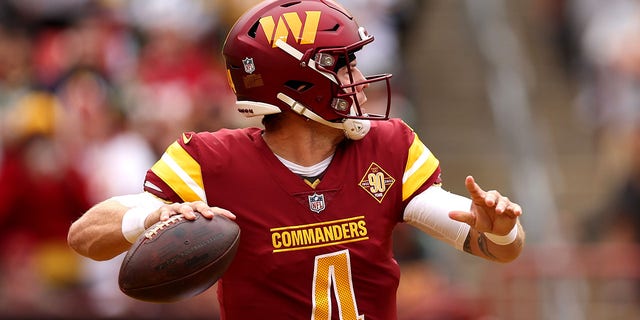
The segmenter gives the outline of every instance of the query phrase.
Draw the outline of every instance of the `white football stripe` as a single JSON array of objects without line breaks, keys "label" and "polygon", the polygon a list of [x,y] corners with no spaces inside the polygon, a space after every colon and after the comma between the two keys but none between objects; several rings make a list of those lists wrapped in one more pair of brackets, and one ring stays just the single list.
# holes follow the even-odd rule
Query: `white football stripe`
[{"label": "white football stripe", "polygon": [[162,190],[157,186],[149,181],[146,181],[144,185],[149,188],[155,190],[159,192],[162,192]]}]

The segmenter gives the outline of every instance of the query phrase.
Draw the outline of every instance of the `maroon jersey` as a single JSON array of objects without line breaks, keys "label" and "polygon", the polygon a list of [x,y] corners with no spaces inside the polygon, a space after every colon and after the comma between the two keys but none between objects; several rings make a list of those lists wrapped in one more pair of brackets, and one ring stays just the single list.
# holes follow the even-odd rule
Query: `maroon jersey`
[{"label": "maroon jersey", "polygon": [[278,160],[261,137],[261,129],[254,128],[201,133],[188,133],[169,147],[162,157],[147,174],[145,190],[167,200],[175,202],[202,200],[213,206],[225,208],[235,213],[242,232],[239,249],[234,261],[219,283],[219,299],[224,319],[233,320],[259,319],[374,319],[387,320],[396,318],[396,293],[400,272],[392,253],[391,233],[395,225],[402,221],[403,210],[410,198],[440,179],[438,161],[403,121],[393,120],[372,122],[372,128],[364,139],[357,141],[344,141],[338,148],[329,166],[319,181],[310,183],[293,173]]}]

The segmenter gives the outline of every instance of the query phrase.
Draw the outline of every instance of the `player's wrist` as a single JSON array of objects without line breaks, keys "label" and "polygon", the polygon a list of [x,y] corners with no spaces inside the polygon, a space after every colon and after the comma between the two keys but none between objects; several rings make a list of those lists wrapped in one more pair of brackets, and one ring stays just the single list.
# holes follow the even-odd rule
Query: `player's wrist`
[{"label": "player's wrist", "polygon": [[121,229],[123,235],[128,242],[134,243],[141,234],[146,230],[145,225],[146,220],[148,216],[152,214],[155,210],[155,208],[143,207],[134,207],[127,210],[123,216]]},{"label": "player's wrist", "polygon": [[508,245],[512,243],[516,240],[518,233],[518,224],[516,223],[509,233],[505,235],[498,235],[490,233],[484,233],[485,236],[492,242],[498,245]]}]

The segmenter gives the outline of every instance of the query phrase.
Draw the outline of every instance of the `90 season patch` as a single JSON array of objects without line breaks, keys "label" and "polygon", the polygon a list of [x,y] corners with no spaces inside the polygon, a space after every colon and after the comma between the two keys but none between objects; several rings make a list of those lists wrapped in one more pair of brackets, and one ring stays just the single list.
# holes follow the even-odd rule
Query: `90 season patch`
[{"label": "90 season patch", "polygon": [[381,203],[388,191],[394,183],[395,179],[382,169],[379,165],[375,163],[371,163],[367,171],[364,175],[359,184],[363,189],[373,197],[380,203]]}]

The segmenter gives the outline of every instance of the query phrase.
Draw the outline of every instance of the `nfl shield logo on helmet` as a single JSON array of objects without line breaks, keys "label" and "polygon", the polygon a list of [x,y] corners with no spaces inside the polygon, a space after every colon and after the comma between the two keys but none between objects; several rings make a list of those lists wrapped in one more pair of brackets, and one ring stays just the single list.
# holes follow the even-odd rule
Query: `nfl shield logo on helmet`
[{"label": "nfl shield logo on helmet", "polygon": [[313,195],[308,196],[309,206],[310,210],[316,213],[319,213],[325,209],[325,204],[324,195],[322,194],[318,194],[314,193]]},{"label": "nfl shield logo on helmet", "polygon": [[248,57],[242,60],[245,72],[248,74],[253,74],[251,73],[255,72],[255,65],[253,59],[254,58],[248,58]]}]

